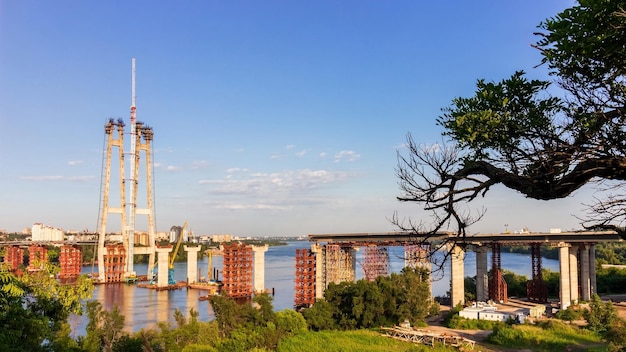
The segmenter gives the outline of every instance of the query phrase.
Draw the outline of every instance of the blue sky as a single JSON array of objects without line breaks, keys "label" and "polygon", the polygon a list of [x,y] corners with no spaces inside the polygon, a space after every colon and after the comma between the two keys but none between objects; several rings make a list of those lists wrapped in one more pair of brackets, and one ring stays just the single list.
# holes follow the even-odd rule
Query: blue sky
[{"label": "blue sky", "polygon": [[[409,131],[418,143],[441,142],[441,130],[434,121],[454,97],[472,95],[476,79],[499,80],[523,68],[534,78],[547,78],[545,68],[535,68],[541,55],[531,46],[538,23],[572,5],[571,1],[493,1],[186,1],[182,2],[138,1],[1,1],[0,11],[0,229],[16,232],[37,222],[69,230],[96,229],[98,220],[104,125],[109,116],[128,120],[131,101],[131,57],[137,60],[137,118],[154,128],[155,197],[158,232],[188,220],[191,229],[200,234],[230,233],[235,235],[274,236],[326,233],[395,231],[388,220],[396,210],[401,217],[425,218],[417,205],[397,203],[396,154]],[[547,231],[550,227],[577,228],[578,221],[573,216],[589,193],[582,191],[575,197],[549,203],[529,200],[497,187],[472,208],[487,206],[487,216],[471,232],[501,232],[507,223],[511,229],[527,227],[534,231]],[[113,219],[108,229],[117,230]]]}]

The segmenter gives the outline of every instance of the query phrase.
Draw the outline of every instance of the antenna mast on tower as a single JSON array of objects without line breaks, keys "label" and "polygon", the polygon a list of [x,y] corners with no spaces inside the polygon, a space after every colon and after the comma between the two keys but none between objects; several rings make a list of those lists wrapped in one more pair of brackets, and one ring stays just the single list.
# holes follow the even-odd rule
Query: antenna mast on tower
[{"label": "antenna mast on tower", "polygon": [[132,78],[130,118],[131,124],[131,129],[130,164],[130,193],[128,211],[128,221],[126,234],[128,243],[127,268],[127,273],[130,275],[134,275],[134,232],[135,228],[137,188],[138,166],[137,164],[139,157],[137,150],[136,107],[135,76],[135,58],[132,58]]}]

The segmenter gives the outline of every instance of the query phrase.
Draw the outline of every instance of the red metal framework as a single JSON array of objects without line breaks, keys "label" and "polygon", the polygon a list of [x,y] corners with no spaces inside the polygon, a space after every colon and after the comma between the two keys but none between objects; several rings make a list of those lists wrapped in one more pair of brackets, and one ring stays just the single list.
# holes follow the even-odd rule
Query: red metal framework
[{"label": "red metal framework", "polygon": [[18,246],[5,246],[6,251],[4,261],[8,266],[8,270],[16,274],[21,274],[20,268],[24,263],[24,250]]},{"label": "red metal framework", "polygon": [[362,268],[363,267],[365,279],[369,281],[374,281],[377,277],[389,275],[390,265],[388,249],[387,247],[381,246],[370,245],[364,247]]},{"label": "red metal framework", "polygon": [[106,254],[103,255],[104,263],[103,262],[105,279],[102,282],[110,283],[121,282],[123,281],[123,276],[125,272],[126,255],[126,250],[122,244],[106,245]]},{"label": "red metal framework", "polygon": [[547,286],[543,279],[542,274],[542,268],[540,251],[541,243],[533,243],[529,246],[531,247],[532,265],[532,279],[527,282],[527,296],[529,301],[539,303],[547,303]]},{"label": "red metal framework", "polygon": [[297,249],[296,252],[295,264],[296,268],[295,279],[295,307],[309,307],[315,303],[315,281],[316,273],[315,262],[316,260],[315,253],[308,249]]},{"label": "red metal framework", "polygon": [[492,265],[491,276],[488,289],[489,293],[489,298],[496,302],[504,303],[508,301],[507,285],[502,274],[501,265],[501,247],[499,243],[492,243]]},{"label": "red metal framework", "polygon": [[59,279],[63,281],[66,280],[72,280],[79,276],[81,272],[82,266],[82,254],[79,247],[70,245],[65,245],[60,248],[60,253],[59,258],[60,268]]},{"label": "red metal framework", "polygon": [[43,270],[45,265],[48,261],[48,256],[47,258],[48,250],[46,247],[38,245],[32,245],[28,247],[29,259],[28,271],[36,271]]},{"label": "red metal framework", "polygon": [[252,247],[244,244],[236,243],[224,245],[223,256],[223,285],[222,290],[229,296],[235,298],[240,298],[251,297],[253,292],[252,280],[253,278],[253,252]]}]

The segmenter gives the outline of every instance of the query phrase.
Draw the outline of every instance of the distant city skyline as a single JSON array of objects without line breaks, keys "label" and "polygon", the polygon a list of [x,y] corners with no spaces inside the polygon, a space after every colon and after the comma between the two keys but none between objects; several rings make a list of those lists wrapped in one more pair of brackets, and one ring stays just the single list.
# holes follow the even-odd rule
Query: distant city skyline
[{"label": "distant city skyline", "polygon": [[[15,233],[38,222],[68,231],[97,230],[105,121],[122,117],[128,125],[131,100],[131,58],[137,58],[137,119],[153,128],[155,200],[158,233],[188,221],[190,229],[199,234],[231,234],[235,236],[300,236],[312,233],[383,232],[396,230],[389,221],[396,211],[400,218],[429,219],[417,206],[397,202],[396,151],[402,152],[407,132],[419,143],[430,144],[443,141],[435,119],[454,97],[472,95],[477,79],[502,80],[517,70],[526,70],[531,78],[550,79],[536,49],[531,48],[539,22],[575,4],[570,1],[532,1],[451,3],[400,1],[290,2],[192,1],[183,3],[110,1],[102,3],[29,1],[0,3],[0,229]],[[468,212],[487,207],[486,217],[469,232],[505,232],[528,228],[532,231],[579,228],[580,203],[591,200],[593,190],[581,189],[574,197],[548,202],[531,200],[497,186],[482,201],[469,204]],[[110,232],[121,230],[112,218]],[[137,232],[147,229],[138,218]]]}]

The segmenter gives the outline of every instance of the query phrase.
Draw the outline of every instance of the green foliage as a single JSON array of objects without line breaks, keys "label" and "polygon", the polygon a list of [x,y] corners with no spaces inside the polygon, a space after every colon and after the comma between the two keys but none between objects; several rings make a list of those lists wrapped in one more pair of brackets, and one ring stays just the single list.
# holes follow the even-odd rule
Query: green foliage
[{"label": "green foliage", "polygon": [[362,330],[339,332],[341,331],[302,332],[281,341],[276,350],[278,352],[344,352],[348,351],[371,352],[395,351],[404,352],[433,352],[458,351],[452,347],[445,347],[441,346],[433,347],[395,340],[372,331]]},{"label": "green foliage", "polygon": [[557,272],[553,272],[548,269],[542,269],[542,277],[546,285],[548,297],[559,297],[560,281],[560,274]]},{"label": "green foliage", "polygon": [[182,351],[183,347],[194,344],[201,345],[208,345],[213,347],[217,344],[219,337],[218,328],[216,322],[199,322],[198,317],[199,313],[191,308],[189,312],[189,319],[186,318],[180,310],[176,309],[174,313],[174,319],[177,326],[172,326],[171,322],[158,322],[157,326],[160,332],[158,336],[152,339],[151,344],[160,346],[163,350],[175,352]]},{"label": "green foliage", "polygon": [[626,293],[626,269],[614,268],[598,268],[596,272],[596,278],[597,292],[608,294],[622,293]]},{"label": "green foliage", "polygon": [[552,71],[572,81],[576,86],[585,85],[587,89],[606,89],[610,96],[619,95],[621,86],[618,81],[618,77],[625,75],[626,49],[623,44],[625,34],[623,29],[626,24],[626,17],[622,15],[624,8],[623,1],[589,0],[579,1],[579,5],[565,10],[552,18],[545,20],[539,27],[547,32],[537,44],[542,51],[544,57],[542,62],[548,64]]},{"label": "green foliage", "polygon": [[508,325],[504,324],[496,326],[493,331],[486,340],[487,342],[513,349],[529,349],[533,351],[553,351],[566,350],[569,345],[581,345],[599,343],[600,339],[599,335],[576,327],[572,325],[567,325],[561,322],[553,320],[549,320],[535,325]]},{"label": "green foliage", "polygon": [[451,316],[446,326],[453,329],[472,330],[492,330],[501,325],[504,325],[505,323],[499,321],[495,321],[474,319],[468,319],[460,317],[457,313],[456,315]]},{"label": "green foliage", "polygon": [[275,319],[276,323],[276,327],[283,335],[290,336],[298,333],[307,330],[307,322],[302,314],[290,309],[285,309],[285,310],[277,312]]},{"label": "green foliage", "polygon": [[528,278],[522,275],[518,275],[512,272],[507,270],[503,270],[503,277],[507,284],[507,288],[508,296],[513,297],[527,297],[527,286]]},{"label": "green foliage", "polygon": [[304,310],[302,314],[306,321],[309,328],[314,331],[329,330],[333,330],[337,328],[337,325],[333,317],[334,311],[334,307],[328,302],[324,299],[317,299],[313,306],[309,308]]},{"label": "green foliage", "polygon": [[453,318],[453,317],[458,316],[459,312],[464,308],[462,304],[459,303],[454,307],[447,313],[442,321],[442,325],[448,327],[450,327],[451,322]]},{"label": "green foliage", "polygon": [[602,334],[606,333],[607,329],[618,322],[619,318],[616,309],[610,301],[605,303],[603,303],[598,295],[594,294],[591,301],[589,304],[589,309],[583,310],[583,315],[587,322],[587,328],[592,331]]},{"label": "green foliage", "polygon": [[65,322],[71,313],[82,314],[81,301],[91,295],[92,283],[82,275],[73,286],[61,284],[54,277],[57,268],[50,265],[43,265],[41,271],[24,274],[18,277],[3,269],[0,269],[0,327],[0,345],[15,351],[36,351],[43,350],[57,346],[66,346],[69,351],[75,347],[69,340],[67,329]]},{"label": "green foliage", "polygon": [[473,152],[472,159],[477,159],[487,157],[491,149],[504,155],[521,143],[526,142],[528,131],[544,132],[552,129],[550,116],[562,109],[561,103],[558,98],[540,98],[540,92],[548,88],[549,82],[525,79],[523,71],[518,71],[509,78],[496,83],[479,80],[476,85],[477,89],[474,97],[453,99],[451,107],[443,109],[443,115],[437,121],[445,130],[444,135],[448,136],[459,143],[462,148],[467,148]]},{"label": "green foliage", "polygon": [[617,265],[626,263],[626,243],[618,242],[608,242],[606,243],[600,243],[596,244],[595,248],[596,258],[596,262],[598,265],[603,264],[612,264]]},{"label": "green foliage", "polygon": [[568,306],[567,309],[558,311],[555,317],[558,319],[571,322],[575,320],[580,320],[583,316],[583,314],[579,311],[575,309],[571,306]]},{"label": "green foliage", "polygon": [[304,318],[300,313],[290,310],[275,313],[272,306],[272,297],[266,294],[255,295],[253,301],[254,307],[249,303],[237,304],[233,299],[221,296],[212,297],[211,301],[214,311],[221,338],[215,346],[218,351],[230,351],[271,350],[275,350],[280,340],[306,329],[306,323]]},{"label": "green foliage", "polygon": [[[405,320],[409,320],[414,325],[422,324],[426,317],[437,314],[439,306],[430,298],[429,278],[427,272],[421,269],[404,268],[401,274],[394,273],[387,277],[380,276],[374,281],[360,280],[355,283],[345,282],[338,284],[331,283],[325,291],[324,300],[316,302],[309,310],[304,313],[308,325],[314,330],[319,330],[336,328],[347,330],[393,325]],[[331,323],[329,318],[330,314],[335,323]]]},{"label": "green foliage", "polygon": [[476,299],[476,277],[465,277],[464,279],[465,297],[465,301],[468,302],[475,301]]},{"label": "green foliage", "polygon": [[86,305],[87,313],[89,321],[86,327],[86,336],[84,346],[86,350],[91,352],[104,351],[113,351],[114,344],[120,340],[124,334],[124,325],[125,317],[121,314],[117,305],[110,311],[105,310],[100,302],[96,301],[88,301]]}]

